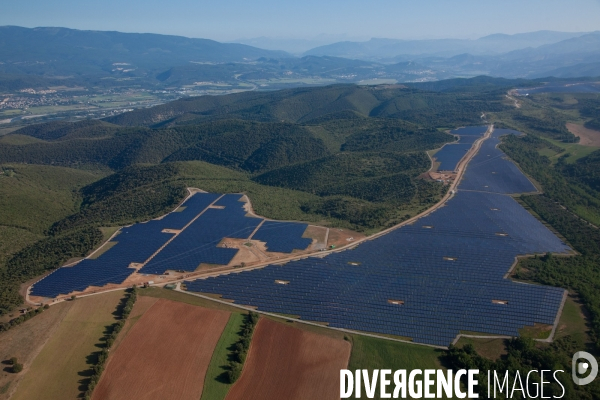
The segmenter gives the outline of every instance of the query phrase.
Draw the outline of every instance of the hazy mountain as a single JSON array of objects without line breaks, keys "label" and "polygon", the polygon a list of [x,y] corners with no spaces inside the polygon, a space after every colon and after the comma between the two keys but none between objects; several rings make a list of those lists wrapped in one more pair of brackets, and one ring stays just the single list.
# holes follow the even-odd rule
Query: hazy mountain
[{"label": "hazy mountain", "polygon": [[596,62],[594,63],[583,63],[565,67],[563,67],[548,71],[546,71],[539,76],[552,76],[562,78],[590,77],[600,77],[600,62]]},{"label": "hazy mountain", "polygon": [[193,62],[246,62],[262,57],[290,57],[286,52],[265,50],[241,44],[223,43],[205,39],[196,39],[177,36],[99,31],[85,31],[62,28],[26,28],[10,26],[2,26],[0,30],[0,70],[9,73],[19,73],[60,74],[71,73],[92,74],[98,72],[109,72],[119,68],[135,74],[135,70],[161,68]]},{"label": "hazy mountain", "polygon": [[310,50],[304,54],[322,56],[326,55],[333,56],[369,60],[387,60],[408,55],[413,56],[437,56],[450,57],[464,53],[479,55],[491,55],[504,53],[529,47],[535,47],[550,44],[585,35],[584,31],[576,33],[548,31],[539,31],[537,32],[511,35],[497,34],[486,36],[476,40],[454,39],[412,40],[402,40],[374,38],[365,42],[354,42],[346,41],[318,47]]},{"label": "hazy mountain", "polygon": [[247,38],[234,40],[233,43],[239,43],[270,50],[283,50],[295,55],[299,55],[313,48],[330,44],[342,41],[352,40],[356,40],[356,38],[351,38],[346,35],[341,35],[321,34],[311,38],[288,38],[266,37]]},{"label": "hazy mountain", "polygon": [[[598,76],[592,65],[600,62],[600,32],[595,32],[555,43],[539,46],[535,48],[531,47],[517,50],[498,55],[477,55],[465,53],[449,57],[430,56],[420,57],[414,57],[417,62],[434,70],[445,73],[449,76],[469,76],[486,75],[510,78],[535,78],[551,76],[566,77]],[[394,59],[399,60],[405,57],[399,56]],[[591,65],[587,69],[585,65]]]},{"label": "hazy mountain", "polygon": [[[0,28],[0,89],[10,91],[24,88],[58,86],[106,87],[123,86],[181,88],[185,86],[200,90],[233,90],[272,89],[336,83],[362,83],[425,82],[456,77],[469,77],[483,75],[512,78],[525,77],[596,75],[594,64],[600,62],[600,32],[586,34],[544,31],[513,35],[496,34],[473,40],[458,40],[454,39],[405,41],[388,39],[372,39],[367,42],[341,42],[311,50],[304,57],[295,57],[283,51],[265,50],[247,45],[165,35],[75,30],[63,28],[25,28],[6,26]],[[327,55],[330,51],[347,57]]]}]

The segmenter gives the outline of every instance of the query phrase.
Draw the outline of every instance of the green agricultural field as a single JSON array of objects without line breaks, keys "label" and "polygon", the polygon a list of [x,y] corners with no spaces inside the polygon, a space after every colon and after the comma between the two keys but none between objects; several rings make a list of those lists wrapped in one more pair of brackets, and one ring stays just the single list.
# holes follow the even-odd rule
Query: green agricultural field
[{"label": "green agricultural field", "polygon": [[[597,147],[580,145],[576,143],[564,143],[556,140],[546,139],[554,145],[562,148],[563,152],[559,153],[553,152],[550,150],[543,154],[540,151],[540,154],[548,156],[554,163],[561,157],[567,154],[570,155],[564,160],[568,163],[573,163],[582,158],[587,156],[600,148]],[[549,152],[555,153],[551,155]]]},{"label": "green agricultural field", "polygon": [[143,296],[147,296],[166,299],[203,307],[227,311],[240,314],[240,309],[235,307],[228,306],[224,304],[208,300],[203,298],[180,292],[153,287],[142,289],[139,290],[138,295]]},{"label": "green agricultural field", "polygon": [[0,118],[4,119],[5,118],[9,118],[21,115],[23,113],[21,110],[15,109],[11,109],[9,110],[4,110],[0,111]]},{"label": "green agricultural field", "polygon": [[231,353],[231,348],[240,338],[240,332],[244,322],[245,314],[237,313],[232,313],[228,322],[215,348],[206,375],[201,400],[220,400],[224,399],[231,386],[226,375],[226,370]]},{"label": "green agricultural field", "polygon": [[[404,369],[410,371],[414,369],[437,369],[442,368],[439,358],[443,353],[443,351],[430,347],[406,343],[390,341],[358,335],[352,335],[352,349],[348,369],[352,371],[359,369],[367,369],[371,371],[374,369],[389,369],[393,370]],[[378,391],[374,399],[380,399]]]},{"label": "green agricultural field", "polygon": [[570,164],[592,153],[598,149],[598,147],[588,146],[583,146],[579,144],[575,143],[566,143],[560,142],[556,140],[548,139],[549,142],[564,149],[563,153],[559,153],[549,158],[554,161],[565,154],[569,154],[569,157],[567,157],[566,162]]},{"label": "green agricultural field", "polygon": [[56,400],[73,399],[78,398],[85,389],[87,384],[87,377],[91,376],[90,368],[95,362],[96,354],[103,345],[100,341],[104,334],[106,327],[115,322],[114,312],[123,295],[123,291],[114,291],[75,300],[73,305],[52,336],[29,368],[12,399],[17,400],[28,400],[33,399]]}]

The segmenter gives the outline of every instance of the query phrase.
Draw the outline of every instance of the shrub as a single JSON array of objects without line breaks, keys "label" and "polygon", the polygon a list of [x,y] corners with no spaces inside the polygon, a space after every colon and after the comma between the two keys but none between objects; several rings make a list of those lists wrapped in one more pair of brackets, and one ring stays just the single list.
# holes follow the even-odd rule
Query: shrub
[{"label": "shrub", "polygon": [[229,370],[227,371],[227,375],[230,383],[234,383],[240,377],[242,372],[243,366],[241,363],[233,361],[229,365]]},{"label": "shrub", "polygon": [[252,336],[254,329],[259,319],[259,314],[251,311],[247,316],[243,326],[240,331],[241,335],[239,340],[234,344],[232,354],[232,359],[237,360],[230,362],[227,374],[230,383],[234,383],[239,377],[248,354]]}]

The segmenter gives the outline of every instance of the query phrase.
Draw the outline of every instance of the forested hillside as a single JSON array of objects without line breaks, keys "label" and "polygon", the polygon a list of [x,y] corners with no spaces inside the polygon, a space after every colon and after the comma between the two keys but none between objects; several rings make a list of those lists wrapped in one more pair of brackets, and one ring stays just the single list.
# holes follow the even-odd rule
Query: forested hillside
[{"label": "forested hillside", "polygon": [[430,92],[397,85],[368,87],[349,85],[334,85],[324,87],[291,89],[272,92],[247,92],[226,96],[215,97],[207,96],[183,99],[149,109],[139,110],[109,118],[108,122],[126,126],[148,126],[181,124],[208,118],[235,117],[239,118],[266,121],[278,121],[306,123],[333,113],[352,111],[360,115],[381,118],[393,118],[430,126],[451,126],[469,124],[477,121],[482,112],[500,111],[506,108],[502,103],[503,86],[493,86],[488,90],[481,90],[481,86],[476,86],[470,90],[454,90],[439,92]]}]

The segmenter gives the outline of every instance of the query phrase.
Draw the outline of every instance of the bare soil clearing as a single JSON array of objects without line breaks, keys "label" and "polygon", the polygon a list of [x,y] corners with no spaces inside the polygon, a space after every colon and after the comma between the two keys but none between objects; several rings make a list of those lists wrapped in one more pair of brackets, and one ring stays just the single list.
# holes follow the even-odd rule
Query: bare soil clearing
[{"label": "bare soil clearing", "polygon": [[352,346],[348,342],[294,328],[262,317],[253,336],[249,354],[241,378],[233,385],[225,400],[262,400],[339,399],[339,370],[347,367]]},{"label": "bare soil clearing", "polygon": [[352,231],[346,229],[336,228],[330,228],[329,233],[328,241],[327,246],[335,245],[333,246],[338,247],[344,246],[365,238],[365,235]]},{"label": "bare soil clearing", "polygon": [[66,302],[49,309],[16,327],[0,334],[0,361],[5,361],[13,357],[17,357],[20,363],[24,364],[24,370],[18,374],[13,374],[7,371],[9,366],[5,364],[0,365],[0,400],[6,400],[14,393],[20,380],[24,377],[36,356],[37,356],[56,329],[71,307],[72,302]]},{"label": "bare soil clearing", "polygon": [[576,136],[580,138],[579,144],[585,146],[589,146],[600,147],[600,131],[597,131],[586,128],[584,126],[572,123],[567,123],[566,126],[568,130]]},{"label": "bare soil clearing", "polygon": [[111,356],[104,374],[94,392],[93,399],[99,400],[160,399],[200,399],[205,376],[214,349],[230,316],[228,312],[202,308],[163,299],[159,299],[143,314]]}]

